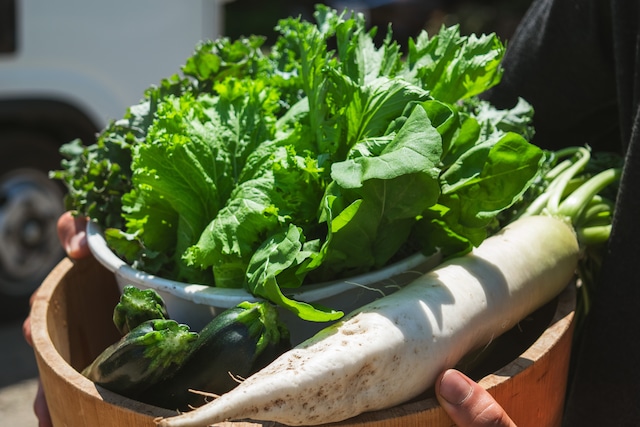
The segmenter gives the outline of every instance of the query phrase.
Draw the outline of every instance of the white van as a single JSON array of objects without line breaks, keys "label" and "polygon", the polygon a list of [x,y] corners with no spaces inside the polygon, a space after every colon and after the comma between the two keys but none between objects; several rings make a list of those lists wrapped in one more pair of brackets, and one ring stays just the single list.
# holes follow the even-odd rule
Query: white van
[{"label": "white van", "polygon": [[218,37],[222,32],[222,0],[0,0],[0,318],[5,319],[26,313],[28,297],[63,255],[56,233],[56,220],[63,211],[63,187],[48,179],[48,171],[60,168],[59,145],[80,137],[85,144],[92,143],[96,135],[110,120],[121,118],[129,106],[139,102],[146,88],[179,71],[199,40]]}]

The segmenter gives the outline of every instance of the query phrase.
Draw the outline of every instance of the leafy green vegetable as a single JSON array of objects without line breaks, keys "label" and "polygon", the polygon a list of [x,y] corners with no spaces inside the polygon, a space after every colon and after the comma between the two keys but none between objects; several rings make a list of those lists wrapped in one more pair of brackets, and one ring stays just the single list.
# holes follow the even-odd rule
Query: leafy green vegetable
[{"label": "leafy green vegetable", "polygon": [[291,17],[278,22],[279,37],[269,51],[262,51],[263,38],[255,36],[234,41],[223,39],[201,43],[182,69],[183,76],[173,75],[145,92],[145,99],[104,130],[95,146],[83,147],[77,142],[63,148],[68,159],[54,175],[70,187],[70,206],[101,224],[111,247],[137,268],[172,279],[246,290],[288,308],[306,320],[323,321],[339,318],[340,312],[287,297],[287,289],[371,271],[419,250],[427,254],[439,250],[446,256],[463,253],[482,242],[495,224],[499,213],[520,199],[536,176],[544,158],[542,151],[530,144],[532,108],[523,99],[511,110],[499,110],[476,96],[499,82],[504,47],[495,35],[462,36],[457,26],[445,28],[430,38],[425,32],[409,43],[405,54],[389,34],[379,46],[373,42],[377,29],[366,29],[364,16],[317,6],[314,23]]},{"label": "leafy green vegetable", "polygon": [[453,103],[462,99],[466,99],[483,92],[488,88],[498,83],[502,75],[500,64],[504,51],[504,45],[493,35],[483,35],[479,37],[472,35],[467,38],[461,38],[457,26],[443,28],[437,36],[430,39],[424,31],[415,41],[410,40],[407,62],[408,67],[407,76],[419,80],[423,86],[429,88],[433,97],[444,102]]},{"label": "leafy green vegetable", "polygon": [[164,301],[160,295],[153,289],[140,289],[130,285],[126,285],[122,290],[119,302],[116,305],[113,312],[113,323],[123,336],[145,321],[155,319],[169,319]]}]

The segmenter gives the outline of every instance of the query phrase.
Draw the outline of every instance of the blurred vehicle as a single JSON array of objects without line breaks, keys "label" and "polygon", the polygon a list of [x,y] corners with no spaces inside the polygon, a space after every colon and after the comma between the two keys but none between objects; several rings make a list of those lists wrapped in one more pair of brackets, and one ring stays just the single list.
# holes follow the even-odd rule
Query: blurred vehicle
[{"label": "blurred vehicle", "polygon": [[79,137],[87,145],[95,141],[95,135],[111,120],[121,118],[128,107],[141,100],[144,89],[179,71],[199,40],[217,37],[222,31],[223,0],[115,0],[103,1],[81,0],[0,0],[0,185],[0,318],[5,319],[26,314],[29,296],[64,255],[56,234],[56,222],[63,209],[64,187],[48,178],[48,171],[60,168],[59,146]]}]

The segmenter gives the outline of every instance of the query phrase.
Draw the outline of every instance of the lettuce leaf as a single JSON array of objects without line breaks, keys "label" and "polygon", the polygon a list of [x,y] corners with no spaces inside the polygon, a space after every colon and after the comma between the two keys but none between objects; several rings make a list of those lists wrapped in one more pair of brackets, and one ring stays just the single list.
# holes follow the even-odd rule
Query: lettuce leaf
[{"label": "lettuce leaf", "polygon": [[199,44],[178,75],[171,76],[145,92],[143,101],[103,131],[95,145],[83,148],[78,141],[62,149],[68,158],[54,177],[64,180],[70,190],[70,206],[101,224],[112,247],[135,267],[173,279],[216,286],[241,288],[288,309],[309,321],[330,321],[342,316],[338,311],[293,299],[288,292],[307,283],[331,280],[377,269],[418,250],[428,254],[438,249],[448,257],[468,251],[490,233],[499,213],[515,203],[537,175],[543,153],[529,143],[533,108],[523,100],[511,109],[499,110],[476,96],[499,82],[504,46],[495,35],[462,36],[457,26],[442,29],[431,37],[425,32],[408,43],[408,52],[401,52],[390,31],[379,46],[373,42],[377,29],[367,29],[363,15],[318,5],[314,23],[297,18],[281,19],[276,28],[280,35],[270,50],[263,50],[264,37],[253,36],[233,41],[224,38]]},{"label": "lettuce leaf", "polygon": [[272,104],[279,98],[271,96],[273,92],[264,86],[264,82],[238,81],[230,79],[220,88],[218,97],[203,94],[197,98],[188,93],[178,98],[171,96],[159,106],[154,123],[149,127],[146,143],[137,145],[132,153],[132,191],[123,198],[123,209],[127,233],[136,235],[144,244],[139,257],[144,257],[144,251],[168,253],[171,263],[162,267],[162,272],[180,280],[201,282],[206,278],[201,269],[194,268],[184,258],[184,253],[199,240],[204,229],[225,205],[235,187],[243,164],[261,141],[271,136],[268,117],[273,114]]}]

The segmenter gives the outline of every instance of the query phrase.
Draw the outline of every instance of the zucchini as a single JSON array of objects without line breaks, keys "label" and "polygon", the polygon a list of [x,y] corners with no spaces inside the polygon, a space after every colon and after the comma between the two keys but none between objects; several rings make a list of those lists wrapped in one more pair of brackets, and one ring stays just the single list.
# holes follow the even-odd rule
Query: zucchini
[{"label": "zucchini", "polygon": [[83,375],[97,384],[109,390],[127,397],[135,399],[144,391],[166,377],[170,376],[187,360],[197,339],[198,334],[190,331],[188,325],[178,324],[175,320],[161,319],[152,319],[142,323],[125,335],[117,342],[107,348],[88,366],[82,371]]},{"label": "zucchini", "polygon": [[154,289],[147,289],[143,290],[130,285],[124,287],[120,299],[113,312],[113,323],[123,336],[140,324],[148,320],[155,319],[169,319],[165,304],[161,296]]},{"label": "zucchini", "polygon": [[291,347],[288,330],[278,319],[278,313],[274,306],[266,302],[258,302],[254,303],[244,302],[233,308],[226,310],[215,317],[200,331],[199,336],[187,361],[170,377],[150,388],[140,399],[145,402],[156,406],[183,411],[206,403],[206,397],[202,394],[219,395],[228,391],[237,386],[239,381],[255,372]]}]

